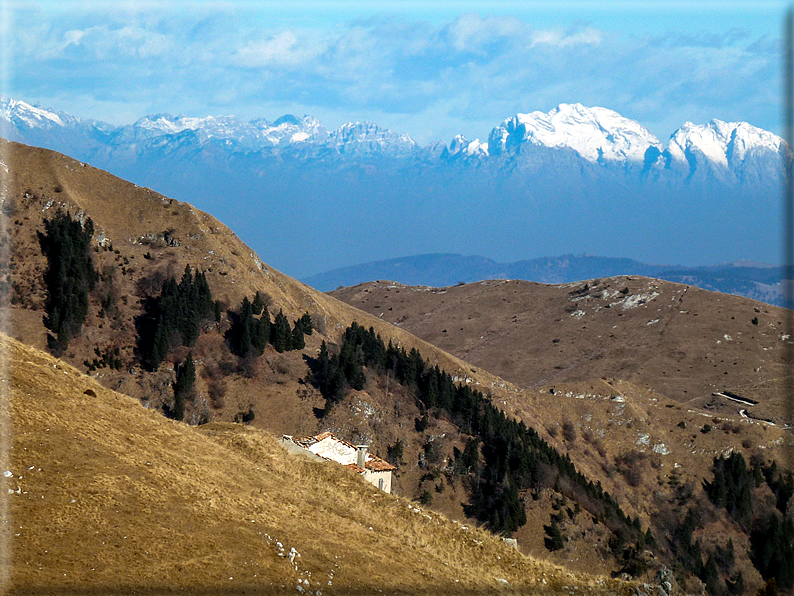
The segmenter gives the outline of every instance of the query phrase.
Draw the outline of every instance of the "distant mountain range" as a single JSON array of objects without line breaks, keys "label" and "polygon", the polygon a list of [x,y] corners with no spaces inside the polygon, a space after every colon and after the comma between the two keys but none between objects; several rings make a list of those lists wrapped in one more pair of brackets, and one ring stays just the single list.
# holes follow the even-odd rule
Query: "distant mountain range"
[{"label": "distant mountain range", "polygon": [[311,116],[243,121],[231,116],[196,118],[163,114],[147,116],[131,125],[118,126],[31,106],[21,100],[0,100],[0,136],[56,150],[209,211],[234,228],[257,252],[281,269],[299,277],[372,259],[381,260],[400,254],[452,252],[480,253],[494,260],[512,261],[538,254],[586,253],[625,256],[648,262],[713,263],[743,260],[778,262],[780,253],[779,199],[784,159],[791,159],[780,137],[745,123],[684,124],[665,145],[640,124],[605,108],[563,104],[547,113],[517,114],[493,128],[486,142],[457,138],[421,147],[408,136],[367,123],[349,123],[330,131]]},{"label": "distant mountain range", "polygon": [[449,254],[427,254],[366,263],[342,268],[304,278],[303,282],[322,291],[329,291],[370,281],[387,280],[407,285],[418,286],[444,287],[490,279],[517,279],[552,284],[567,283],[623,275],[646,276],[696,286],[704,289],[743,296],[782,307],[784,300],[783,289],[784,269],[780,267],[742,263],[727,264],[710,267],[682,267],[646,264],[629,259],[568,255],[527,260],[509,263],[498,263],[484,257]]}]

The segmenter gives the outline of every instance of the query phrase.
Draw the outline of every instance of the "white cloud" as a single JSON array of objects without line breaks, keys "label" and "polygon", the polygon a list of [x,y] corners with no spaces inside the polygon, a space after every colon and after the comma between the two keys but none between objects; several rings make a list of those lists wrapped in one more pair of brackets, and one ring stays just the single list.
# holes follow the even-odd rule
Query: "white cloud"
[{"label": "white cloud", "polygon": [[643,123],[662,139],[685,120],[743,120],[774,130],[778,117],[778,41],[734,30],[721,35],[696,36],[672,33],[666,36],[640,37],[585,25],[572,28],[533,28],[530,22],[512,17],[467,14],[438,25],[396,17],[371,18],[325,28],[311,29],[246,19],[231,12],[179,15],[150,9],[147,13],[79,14],[57,19],[33,12],[22,14],[16,23],[14,92],[25,100],[74,96],[74,107],[62,103],[55,107],[81,115],[101,117],[101,113],[87,112],[79,106],[108,106],[107,112],[118,113],[118,105],[148,106],[147,110],[194,114],[233,113],[243,117],[276,117],[282,114],[263,112],[268,108],[357,120],[377,118],[383,126],[416,126],[406,131],[419,141],[451,138],[455,133],[484,138],[492,126],[515,113],[550,109],[563,102],[605,106]]},{"label": "white cloud", "polygon": [[588,27],[580,31],[570,33],[560,30],[545,30],[533,32],[531,36],[531,46],[546,45],[562,48],[579,45],[597,45],[601,43],[603,39],[603,33],[596,29]]},{"label": "white cloud", "polygon": [[279,32],[265,40],[252,41],[235,51],[236,62],[242,66],[267,68],[278,67],[291,67],[301,66],[314,59],[326,49],[322,42],[306,37],[302,39],[294,32],[289,30]]},{"label": "white cloud", "polygon": [[496,41],[508,38],[519,38],[524,35],[527,28],[523,22],[516,18],[502,17],[491,17],[483,18],[476,14],[466,14],[458,18],[448,26],[449,36],[455,50],[462,52],[480,52]]}]

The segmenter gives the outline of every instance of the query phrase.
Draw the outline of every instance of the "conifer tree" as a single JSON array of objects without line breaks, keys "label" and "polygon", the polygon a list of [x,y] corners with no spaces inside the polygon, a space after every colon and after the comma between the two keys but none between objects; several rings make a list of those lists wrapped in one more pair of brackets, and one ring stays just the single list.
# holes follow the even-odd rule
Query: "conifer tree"
[{"label": "conifer tree", "polygon": [[41,249],[48,261],[48,267],[44,277],[47,290],[44,324],[54,334],[47,337],[52,350],[56,353],[60,353],[67,347],[69,340],[80,333],[88,313],[89,303],[88,293],[94,286],[98,275],[94,268],[89,249],[94,230],[93,222],[90,218],[83,224],[71,218],[70,213],[59,210],[51,220],[44,220],[45,233],[38,232],[38,238]]},{"label": "conifer tree", "polygon": [[258,290],[255,294],[252,304],[252,309],[253,315],[258,316],[260,315],[265,307],[265,304],[261,294]]},{"label": "conifer tree", "polygon": [[308,312],[303,314],[296,323],[296,327],[297,325],[305,335],[311,335],[313,331],[313,326],[312,322],[311,317]]},{"label": "conifer tree", "polygon": [[263,307],[260,318],[255,321],[253,332],[252,343],[260,355],[263,353],[270,337],[271,323],[267,307]]},{"label": "conifer tree", "polygon": [[173,278],[166,280],[158,297],[148,297],[144,303],[144,313],[136,321],[138,332],[138,348],[145,365],[152,370],[156,369],[166,356],[171,347],[180,344],[192,347],[200,336],[201,321],[217,315],[205,273],[196,271],[195,276],[188,264],[179,283]]},{"label": "conifer tree", "polygon": [[290,326],[287,318],[283,313],[281,309],[275,317],[272,326],[270,336],[270,341],[274,348],[279,352],[283,352],[291,349],[292,337]]},{"label": "conifer tree", "polygon": [[293,328],[291,335],[291,350],[302,350],[305,346],[305,342],[304,333],[298,321],[296,321]]}]

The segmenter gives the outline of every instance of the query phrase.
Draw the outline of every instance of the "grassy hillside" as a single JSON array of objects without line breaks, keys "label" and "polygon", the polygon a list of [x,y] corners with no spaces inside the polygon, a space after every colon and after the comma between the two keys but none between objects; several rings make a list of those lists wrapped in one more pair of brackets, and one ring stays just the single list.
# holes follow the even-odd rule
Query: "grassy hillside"
[{"label": "grassy hillside", "polygon": [[[686,391],[712,383],[715,352],[700,362],[697,350],[687,371],[676,371],[667,386],[648,386],[647,374],[625,364],[651,354],[649,370],[666,372],[679,353],[665,349],[667,340],[683,341],[679,329],[704,332],[692,322],[705,320],[705,330],[739,351],[728,380],[741,379],[755,345],[732,328],[725,329],[721,307],[676,308],[691,295],[674,287],[665,308],[661,303],[669,288],[649,288],[650,279],[626,280],[627,286],[611,287],[618,279],[554,288],[539,298],[501,281],[432,291],[388,284],[365,288],[352,306],[322,294],[268,267],[227,228],[203,212],[55,153],[14,144],[2,145],[10,169],[2,205],[5,228],[1,247],[12,247],[0,271],[0,294],[7,300],[3,313],[13,335],[32,346],[46,347],[44,270],[48,266],[37,236],[60,209],[95,225],[89,253],[100,277],[89,295],[88,320],[63,352],[63,360],[90,375],[93,383],[133,398],[158,426],[138,432],[109,433],[108,448],[96,446],[75,455],[85,462],[109,457],[126,461],[124,447],[141,438],[145,444],[160,442],[162,428],[213,446],[168,438],[159,444],[157,459],[108,466],[123,472],[124,481],[99,480],[100,488],[113,483],[113,507],[95,520],[113,519],[126,505],[127,513],[153,511],[145,503],[162,492],[137,487],[141,474],[172,458],[186,485],[174,486],[179,498],[158,501],[167,512],[171,502],[180,504],[155,524],[178,537],[171,547],[123,555],[127,562],[157,552],[154,574],[171,573],[171,550],[205,584],[204,574],[239,538],[227,539],[225,527],[237,517],[213,517],[216,504],[228,496],[222,487],[239,485],[241,469],[255,472],[266,460],[283,477],[290,471],[278,469],[279,452],[268,437],[331,430],[354,442],[368,442],[376,455],[392,456],[398,444],[403,455],[394,485],[399,496],[421,500],[452,519],[471,525],[464,515],[484,470],[460,465],[469,442],[479,440],[464,422],[421,401],[414,387],[398,383],[398,372],[369,365],[339,396],[329,413],[320,384],[308,374],[324,340],[333,355],[343,349],[342,331],[355,321],[409,352],[416,347],[428,369],[436,364],[450,375],[451,382],[482,392],[484,399],[522,421],[584,474],[585,482],[598,483],[631,519],[608,525],[596,504],[561,477],[555,463],[539,470],[509,501],[526,511],[527,523],[516,534],[521,550],[566,566],[570,572],[620,573],[623,570],[651,579],[663,563],[675,568],[678,579],[699,592],[698,564],[676,567],[674,535],[689,510],[698,509],[700,520],[694,531],[707,556],[732,540],[738,546],[723,575],[741,571],[749,590],[762,583],[749,559],[747,533],[710,504],[701,486],[711,479],[712,460],[730,448],[759,465],[779,458],[784,440],[779,428],[738,415],[735,408],[695,401],[685,405],[677,395],[664,394],[684,385]],[[203,320],[195,345],[170,344],[164,362],[150,367],[141,356],[135,330],[165,280],[180,277],[187,266],[204,272],[214,300],[220,300],[220,312]],[[308,312],[316,330],[306,337],[306,347],[280,352],[271,344],[260,354],[235,354],[226,339],[237,319],[242,298],[265,295],[271,315],[283,311],[291,322]],[[160,417],[174,411],[176,370],[191,354],[197,373],[185,420],[204,425],[194,431]],[[775,311],[753,310],[760,325],[744,319],[741,308],[730,324],[758,328],[758,336],[780,350]],[[240,485],[248,497],[233,497],[237,511],[268,512],[256,505],[260,490],[291,502],[277,485]],[[330,506],[314,494],[301,493],[301,507],[286,508],[297,524],[328,512]],[[194,463],[221,446],[226,464],[216,477],[193,482]],[[516,382],[516,386],[410,334],[412,330],[469,359],[481,359]],[[74,413],[90,428],[102,413],[93,395],[82,393]],[[191,558],[191,535],[206,528],[218,553]],[[302,556],[330,540],[320,529],[314,542],[290,538]],[[556,519],[564,537],[552,554],[547,550],[547,524]],[[379,565],[364,559],[357,560],[368,578],[385,578],[385,557]],[[400,577],[404,591],[423,585],[411,564]],[[753,502],[769,509],[769,489],[759,485]],[[257,414],[247,427],[230,424],[240,413]],[[113,354],[114,366],[86,364],[102,355]],[[639,534],[650,528],[657,542],[640,545]],[[776,352],[763,356],[763,378]],[[355,510],[361,498],[350,492],[349,510]],[[254,457],[254,471],[236,457]],[[200,493],[200,506],[185,497]],[[404,539],[426,545],[420,536]]]},{"label": "grassy hillside", "polygon": [[212,424],[197,428],[165,419],[128,397],[107,389],[60,360],[0,335],[6,366],[3,382],[10,423],[2,486],[6,505],[3,537],[11,565],[9,577],[11,593],[142,593],[179,592],[208,594],[296,592],[298,584],[307,592],[330,594],[369,593],[561,593],[576,590],[588,593],[628,593],[630,586],[618,581],[571,573],[551,564],[527,558],[489,534],[452,521],[405,500],[382,493],[342,467],[288,455],[269,433],[236,425]]},{"label": "grassy hillside", "polygon": [[678,402],[728,415],[738,414],[739,403],[712,399],[712,393],[728,390],[761,403],[747,410],[756,416],[790,423],[782,395],[783,378],[790,373],[783,364],[786,313],[783,309],[744,298],[650,278],[623,276],[554,286],[515,280],[495,280],[444,288],[411,287],[387,282],[374,282],[330,293],[334,296],[398,326],[455,355],[484,368],[524,388],[545,387],[564,382],[587,381],[600,378],[616,378],[653,389]]}]

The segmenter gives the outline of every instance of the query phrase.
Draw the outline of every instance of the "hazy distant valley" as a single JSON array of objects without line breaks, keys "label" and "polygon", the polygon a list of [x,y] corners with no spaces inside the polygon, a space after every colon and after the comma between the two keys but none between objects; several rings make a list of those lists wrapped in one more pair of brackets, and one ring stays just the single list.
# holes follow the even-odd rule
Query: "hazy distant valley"
[{"label": "hazy distant valley", "polygon": [[448,254],[429,254],[364,263],[334,270],[304,278],[305,283],[323,291],[329,291],[374,280],[388,280],[407,285],[443,287],[484,280],[497,279],[523,280],[550,284],[565,283],[622,275],[637,275],[692,285],[704,289],[742,296],[777,306],[784,306],[784,271],[782,267],[755,265],[740,263],[710,267],[688,268],[646,264],[628,259],[613,259],[604,257],[567,255],[507,263],[498,263],[486,258]]}]

